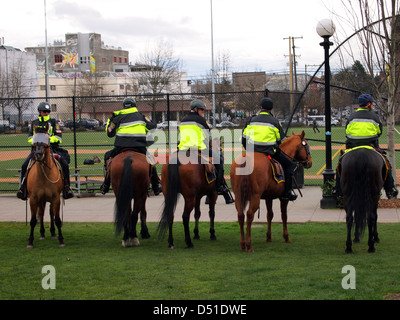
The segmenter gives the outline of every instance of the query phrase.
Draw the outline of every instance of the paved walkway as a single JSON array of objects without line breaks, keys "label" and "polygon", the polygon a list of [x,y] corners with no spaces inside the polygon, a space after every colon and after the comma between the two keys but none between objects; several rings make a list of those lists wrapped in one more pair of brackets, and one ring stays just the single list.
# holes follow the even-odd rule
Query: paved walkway
[{"label": "paved walkway", "polygon": [[[344,210],[338,209],[320,209],[320,201],[322,197],[322,192],[320,187],[305,187],[301,189],[303,197],[299,197],[295,202],[290,202],[288,209],[288,222],[293,223],[316,222],[345,222],[345,214]],[[66,200],[63,209],[63,218],[65,222],[113,222],[115,196],[111,193],[104,195],[98,194],[94,197],[82,198],[74,198]],[[13,194],[0,194],[0,221],[13,221],[24,222],[26,218],[26,202],[19,199]],[[220,195],[217,200],[216,211],[216,216],[215,220],[219,222],[228,222],[237,221],[237,213],[234,204],[226,205],[223,199]],[[148,216],[147,221],[152,222],[158,222],[159,220],[163,203],[163,195],[149,197],[147,201],[147,210]],[[378,222],[383,223],[400,222],[400,209],[392,208],[390,209],[378,209]],[[266,222],[266,210],[265,203],[262,201],[260,216],[256,215],[254,222]],[[279,201],[274,200],[274,210],[275,216],[272,222],[281,222],[280,213]],[[209,221],[208,214],[208,206],[204,204],[204,200],[202,200],[201,210],[202,212],[201,221]],[[181,221],[180,217],[183,210],[183,199],[181,198],[178,203],[175,221]],[[27,207],[28,213],[28,222],[30,219],[29,203]],[[194,212],[191,215],[191,221],[194,221]],[[48,215],[44,218],[48,221]]]}]

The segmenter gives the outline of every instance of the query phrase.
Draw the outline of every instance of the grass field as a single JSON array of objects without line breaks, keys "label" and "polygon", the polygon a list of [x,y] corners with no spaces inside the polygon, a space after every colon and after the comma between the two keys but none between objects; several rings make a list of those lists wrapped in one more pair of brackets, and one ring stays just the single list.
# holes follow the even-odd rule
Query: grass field
[{"label": "grass field", "polygon": [[[346,232],[344,223],[323,223],[289,224],[289,232],[293,243],[285,244],[281,236],[283,227],[277,223],[273,225],[273,243],[265,243],[265,224],[253,225],[253,242],[255,253],[250,254],[239,251],[239,227],[237,223],[216,223],[217,242],[208,240],[208,223],[204,222],[200,224],[201,240],[196,240],[194,249],[185,249],[182,223],[176,223],[174,230],[176,250],[167,250],[167,239],[159,240],[156,235],[156,223],[150,223],[149,228],[152,238],[141,241],[141,246],[133,248],[122,248],[120,237],[115,237],[112,223],[64,223],[63,230],[66,247],[59,248],[57,239],[35,240],[35,249],[26,249],[29,227],[22,223],[0,223],[0,299],[36,299],[40,300],[63,299],[122,299],[209,300],[298,299],[302,300],[371,299],[383,299],[386,295],[400,292],[399,224],[379,224],[378,229],[381,240],[375,254],[368,254],[366,239],[353,246],[354,254],[344,254]],[[56,290],[43,290],[42,285],[44,265],[52,265],[56,272]],[[346,274],[341,271],[346,264],[354,267],[356,289],[343,290],[342,281]],[[36,227],[36,239],[40,232]]]},{"label": "grass field", "polygon": [[[108,138],[104,132],[95,132],[87,131],[85,132],[77,132],[76,138],[77,148],[76,161],[73,147],[74,141],[73,133],[69,132],[63,133],[63,146],[68,149],[71,157],[71,167],[76,167],[81,168],[81,172],[85,174],[85,169],[90,169],[87,173],[96,173],[101,174],[103,171],[103,164],[97,164],[93,166],[87,166],[82,164],[86,158],[92,159],[96,154],[102,161],[105,152],[112,148],[113,140]],[[16,185],[8,182],[1,182],[1,178],[11,178],[17,173],[5,170],[12,168],[20,168],[26,156],[29,149],[27,145],[27,134],[0,134],[0,190],[16,190]],[[291,135],[292,131],[298,133],[304,130],[309,141],[312,151],[313,167],[305,171],[305,185],[322,185],[322,173],[325,163],[325,142],[315,140],[323,140],[325,136],[324,128],[320,128],[320,133],[314,134],[312,127],[304,127],[290,129],[287,135]],[[332,127],[332,141],[345,142],[345,133],[343,127]],[[335,169],[339,156],[338,148],[343,144],[333,143],[332,157],[334,157],[332,165]],[[231,134],[231,141],[240,142],[240,129]],[[380,139],[381,146],[387,143],[386,137],[387,137],[386,127],[384,127],[384,131]],[[238,152],[229,154],[225,150],[225,159],[232,159]],[[225,174],[229,176],[230,164],[226,162],[225,169]],[[396,158],[396,167],[400,168],[400,157]],[[396,133],[396,143],[400,143],[400,135]],[[161,173],[161,165],[157,165],[158,172]],[[11,154],[13,154],[12,160],[7,157]],[[239,142],[235,147],[241,147]],[[16,148],[7,146],[20,146]],[[154,151],[154,146],[149,149]],[[94,168],[98,168],[98,170],[91,170]]]}]

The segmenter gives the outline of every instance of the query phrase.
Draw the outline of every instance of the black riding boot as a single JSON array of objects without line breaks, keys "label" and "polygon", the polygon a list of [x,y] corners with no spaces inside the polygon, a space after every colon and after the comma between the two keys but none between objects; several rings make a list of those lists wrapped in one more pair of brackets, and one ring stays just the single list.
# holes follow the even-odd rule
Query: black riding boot
[{"label": "black riding boot", "polygon": [[22,181],[19,190],[17,192],[17,197],[22,200],[26,200],[27,198],[27,192],[26,179],[24,178],[22,178]]},{"label": "black riding boot", "polygon": [[108,173],[106,173],[106,175],[102,184],[100,187],[100,190],[103,195],[104,195],[109,192],[110,186],[111,180],[110,182],[110,177]]},{"label": "black riding boot", "polygon": [[292,178],[293,176],[291,172],[286,172],[285,170],[285,188],[284,193],[281,197],[281,199],[286,200],[293,201],[297,199],[297,196],[292,189]]},{"label": "black riding boot", "polygon": [[392,199],[397,198],[398,192],[394,184],[394,178],[393,180],[392,170],[389,170],[387,173],[387,177],[384,183],[384,187],[386,195],[388,199]]},{"label": "black riding boot", "polygon": [[223,166],[220,164],[215,164],[216,174],[216,188],[219,195],[223,195],[225,191],[224,178],[224,173]]},{"label": "black riding boot", "polygon": [[[63,198],[65,199],[69,199],[73,197],[74,197],[74,195],[70,187],[70,178],[68,172],[69,174],[69,168],[67,172],[64,171],[64,167],[63,168],[63,174],[64,178],[63,185]],[[65,168],[66,171],[68,169],[66,168]]]},{"label": "black riding boot", "polygon": [[155,165],[154,166],[150,165],[151,175],[151,183],[153,191],[155,196],[159,195],[161,191],[161,186],[160,179],[159,179]]}]

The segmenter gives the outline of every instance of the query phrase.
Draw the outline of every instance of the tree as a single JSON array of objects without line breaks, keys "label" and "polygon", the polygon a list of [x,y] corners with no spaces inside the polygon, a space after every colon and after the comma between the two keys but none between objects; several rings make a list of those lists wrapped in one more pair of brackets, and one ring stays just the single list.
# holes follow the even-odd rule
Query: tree
[{"label": "tree", "polygon": [[[347,14],[347,21],[354,29],[356,36],[357,43],[353,40],[348,42],[340,51],[341,56],[351,57],[353,61],[360,60],[366,71],[369,77],[365,79],[371,87],[378,106],[385,117],[387,122],[388,136],[388,153],[391,163],[395,164],[394,140],[395,116],[399,108],[400,46],[400,14],[399,0],[341,0],[342,5]],[[380,81],[375,81],[377,73],[381,77]]]},{"label": "tree", "polygon": [[167,92],[168,88],[172,83],[180,81],[180,75],[181,63],[180,59],[175,57],[172,45],[169,43],[161,39],[153,48],[149,48],[140,56],[136,65],[142,68],[138,69],[139,91],[142,94],[152,94],[151,100],[152,106],[152,117],[154,121],[156,118],[156,109],[157,95]]}]

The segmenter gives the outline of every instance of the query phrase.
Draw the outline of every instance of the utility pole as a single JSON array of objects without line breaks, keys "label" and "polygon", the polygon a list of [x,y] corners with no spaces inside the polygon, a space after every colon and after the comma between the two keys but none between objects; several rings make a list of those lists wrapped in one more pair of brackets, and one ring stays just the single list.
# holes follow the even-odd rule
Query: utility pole
[{"label": "utility pole", "polygon": [[[283,40],[289,40],[289,80],[290,100],[290,113],[294,112],[293,111],[294,104],[293,101],[293,94],[292,96],[293,88],[293,69],[294,45],[294,39],[302,38],[304,37],[294,37],[290,36],[287,38],[283,38]],[[296,80],[296,91],[297,89],[297,79]],[[292,54],[292,50],[293,48],[293,52]],[[293,42],[293,46],[292,44]],[[297,74],[296,77],[297,78]]]}]

